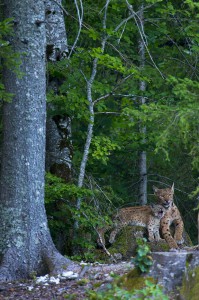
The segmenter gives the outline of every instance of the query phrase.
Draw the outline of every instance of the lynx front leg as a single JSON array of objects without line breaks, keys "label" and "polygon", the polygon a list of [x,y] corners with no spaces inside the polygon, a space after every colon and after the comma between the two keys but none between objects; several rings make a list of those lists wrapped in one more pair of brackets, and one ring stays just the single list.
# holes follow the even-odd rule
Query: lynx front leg
[{"label": "lynx front leg", "polygon": [[179,245],[184,243],[183,234],[184,225],[181,217],[179,217],[179,218],[173,221],[175,225],[175,231],[174,238]]},{"label": "lynx front leg", "polygon": [[153,226],[148,225],[150,226],[147,227],[148,233],[148,238],[150,242],[154,241],[154,231]]},{"label": "lynx front leg", "polygon": [[160,241],[164,239],[161,239],[159,232],[159,227],[155,229],[154,230],[155,241]]},{"label": "lynx front leg", "polygon": [[164,218],[162,218],[161,221],[161,230],[163,238],[165,239],[171,249],[173,249],[171,248],[177,249],[179,248],[176,242],[173,238],[170,232],[170,224],[169,220],[167,220]]},{"label": "lynx front leg", "polygon": [[97,228],[98,237],[97,242],[97,243],[99,246],[103,246],[104,245],[105,247],[105,238],[104,236],[107,231],[110,227],[111,226],[106,226],[108,227],[101,228]]}]

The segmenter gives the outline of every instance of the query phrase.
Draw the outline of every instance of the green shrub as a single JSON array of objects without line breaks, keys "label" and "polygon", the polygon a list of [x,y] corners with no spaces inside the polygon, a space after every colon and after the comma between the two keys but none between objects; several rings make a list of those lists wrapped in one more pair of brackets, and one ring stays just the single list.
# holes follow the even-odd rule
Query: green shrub
[{"label": "green shrub", "polygon": [[152,261],[152,257],[150,255],[150,249],[148,245],[146,243],[146,239],[144,238],[140,238],[136,240],[137,242],[138,248],[137,246],[136,254],[135,258],[132,259],[132,261],[137,269],[142,273],[146,273],[148,272],[150,268],[153,263]]},{"label": "green shrub", "polygon": [[101,292],[91,291],[88,292],[88,300],[129,300],[133,299],[140,300],[150,300],[148,299],[155,300],[169,300],[168,296],[163,293],[162,288],[158,285],[146,280],[145,282],[145,286],[143,289],[137,290],[129,291],[117,286],[116,284],[111,285],[111,284],[106,288],[108,289]]},{"label": "green shrub", "polygon": [[[106,224],[110,224],[110,219],[108,215],[112,210],[108,208],[112,205],[111,201],[107,205],[107,199],[103,200],[99,190],[95,189],[91,190],[87,188],[79,188],[73,183],[67,183],[62,179],[50,173],[46,173],[45,199],[45,203],[48,219],[49,226],[53,239],[56,245],[56,240],[60,233],[63,233],[64,238],[66,239],[66,243],[71,243],[67,246],[68,250],[63,253],[70,256],[73,255],[72,258],[79,261],[83,260],[91,262],[95,260],[94,250],[96,246],[97,234],[95,229],[99,226],[102,227]],[[76,204],[76,198],[82,198],[80,209],[77,209]],[[77,229],[74,235],[74,223],[78,221],[78,231]],[[111,191],[107,190],[111,196]],[[74,256],[73,249],[75,249],[75,254]]]}]

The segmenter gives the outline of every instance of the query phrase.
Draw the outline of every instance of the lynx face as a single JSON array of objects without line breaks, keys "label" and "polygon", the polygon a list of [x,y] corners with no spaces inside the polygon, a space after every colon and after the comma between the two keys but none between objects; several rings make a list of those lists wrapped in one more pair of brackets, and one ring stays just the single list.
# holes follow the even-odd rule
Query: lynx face
[{"label": "lynx face", "polygon": [[168,209],[172,207],[173,203],[174,187],[174,183],[171,188],[159,189],[157,187],[153,186],[154,193],[157,198],[158,203],[162,205],[164,208]]},{"label": "lynx face", "polygon": [[157,205],[152,204],[151,207],[152,213],[156,218],[161,219],[163,219],[161,218],[165,215],[166,209],[161,205],[155,204]]}]

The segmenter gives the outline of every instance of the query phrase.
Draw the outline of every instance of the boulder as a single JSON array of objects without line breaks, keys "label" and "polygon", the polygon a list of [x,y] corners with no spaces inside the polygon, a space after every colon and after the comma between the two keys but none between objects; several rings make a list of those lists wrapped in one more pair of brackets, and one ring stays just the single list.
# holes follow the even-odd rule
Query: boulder
[{"label": "boulder", "polygon": [[[124,260],[128,259],[135,255],[136,248],[137,246],[136,242],[136,238],[143,238],[143,237],[147,238],[147,229],[143,227],[139,226],[125,226],[120,232],[116,237],[116,238],[115,242],[111,245],[107,245],[108,250],[112,255],[117,257],[117,256]],[[163,240],[161,240],[157,242],[153,241],[154,242],[148,242],[148,246],[149,246],[152,252],[162,252],[169,251],[170,249],[166,241],[162,239]],[[188,246],[192,246],[192,243],[187,233],[185,232],[184,231],[183,236],[185,243],[181,246],[179,247]],[[110,232],[109,232],[106,240],[108,240]],[[117,255],[120,254],[120,256]]]},{"label": "boulder", "polygon": [[164,288],[165,292],[175,294],[175,299],[192,300],[199,300],[199,250],[193,251],[194,250],[188,251],[181,250],[175,252],[156,252],[152,253],[152,257],[154,262],[150,270],[149,275],[150,276],[157,280],[158,284],[159,284]]},{"label": "boulder", "polygon": [[[147,238],[147,229],[139,226],[125,226],[127,227],[123,228],[117,236],[115,242],[109,247],[107,246],[110,253],[115,256],[118,256],[118,254],[121,254],[121,258],[125,260],[130,258],[135,255],[137,245],[136,242],[136,238],[143,238],[143,237]],[[157,252],[162,251],[168,251],[169,247],[165,240],[162,240],[158,242],[148,242],[148,244],[152,252],[155,251]]]}]

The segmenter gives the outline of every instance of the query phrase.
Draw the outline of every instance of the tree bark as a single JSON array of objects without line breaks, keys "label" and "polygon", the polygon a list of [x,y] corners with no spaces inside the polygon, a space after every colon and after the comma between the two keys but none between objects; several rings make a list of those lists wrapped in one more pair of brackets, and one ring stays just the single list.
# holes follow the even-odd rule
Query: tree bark
[{"label": "tree bark", "polygon": [[[71,179],[72,150],[71,137],[71,122],[70,118],[66,115],[56,115],[52,118],[51,116],[47,118],[47,123],[46,160],[46,170],[62,178],[67,182]],[[51,62],[56,62],[60,60],[65,57],[66,53],[68,52],[67,41],[63,12],[61,8],[62,1],[58,0],[55,2],[51,0],[46,0],[45,3],[46,25],[47,45],[47,60]],[[48,88],[52,88],[56,94],[58,92],[60,84],[56,78],[49,78],[48,84]],[[53,104],[47,109],[54,110]]]},{"label": "tree bark", "polygon": [[[70,182],[72,177],[71,173],[73,149],[71,139],[71,118],[65,113],[57,115],[54,106],[51,102],[47,107],[48,114],[46,128],[46,171],[47,171],[61,178],[66,182]],[[63,59],[68,51],[67,40],[64,18],[62,8],[61,10],[62,2],[61,0],[54,1],[52,0],[46,0],[45,3],[46,16],[47,54],[47,62],[55,63]],[[69,240],[71,243],[71,237],[69,237],[69,229],[67,233],[65,228],[67,228],[68,228],[68,223],[67,213],[63,217],[63,201],[57,201],[54,204],[54,210],[58,212],[62,211],[61,216],[57,217],[59,221],[67,225],[63,228],[59,228],[56,232],[56,238],[54,241],[57,248],[62,254],[70,254]],[[47,90],[53,90],[55,94],[59,94],[59,88],[63,81],[49,74],[48,79],[48,83]]]},{"label": "tree bark", "polygon": [[[146,151],[141,151],[139,154],[139,178],[140,176],[139,185],[139,202],[142,206],[147,204],[147,155]],[[143,69],[145,66],[145,46],[142,38],[140,36],[139,45],[140,64],[140,68]],[[144,15],[143,10],[144,8],[143,3],[140,8],[139,19],[142,29],[143,32],[144,30]],[[142,124],[141,120],[140,123],[140,132],[143,136],[142,141],[143,146],[146,142],[145,136],[146,134],[146,126]],[[142,80],[141,80],[139,84],[139,89],[142,93],[146,91],[146,82]],[[146,97],[141,97],[140,100],[140,105],[142,105],[146,103],[145,98]]]},{"label": "tree bark", "polygon": [[66,182],[69,182],[71,179],[71,175],[72,153],[72,146],[70,138],[71,138],[71,121],[69,117],[65,116],[57,115],[52,118],[50,116],[47,120],[47,127],[46,134],[47,138],[46,145],[46,170],[57,176],[61,178]]},{"label": "tree bark", "polygon": [[63,12],[61,8],[62,2],[62,0],[55,0],[57,1],[50,0],[46,0],[44,1],[45,5],[46,25],[47,45],[47,56],[48,60],[53,61],[57,61],[63,58],[68,53],[67,39],[64,20]]},{"label": "tree bark", "polygon": [[7,91],[14,94],[13,99],[11,103],[4,103],[3,108],[3,126],[4,130],[2,156],[1,182],[0,185],[0,213],[1,211],[0,224],[1,229],[0,238],[0,252],[1,256],[0,275],[0,281],[6,281],[29,277],[33,272],[37,274],[52,272],[58,272],[62,267],[73,266],[71,261],[61,256],[55,247],[52,241],[47,224],[47,220],[44,205],[44,186],[45,152],[46,82],[45,55],[46,38],[45,29],[45,13],[44,2],[41,0],[36,1],[32,0],[4,0],[5,17],[13,17],[15,33],[10,41],[16,52],[21,53],[22,62],[21,67],[22,77],[18,78],[11,70],[4,69],[4,83]]}]

